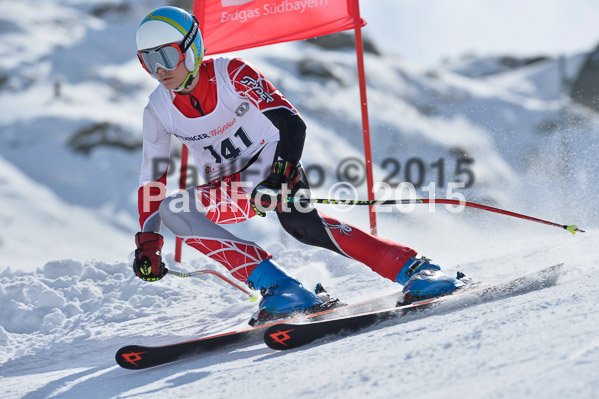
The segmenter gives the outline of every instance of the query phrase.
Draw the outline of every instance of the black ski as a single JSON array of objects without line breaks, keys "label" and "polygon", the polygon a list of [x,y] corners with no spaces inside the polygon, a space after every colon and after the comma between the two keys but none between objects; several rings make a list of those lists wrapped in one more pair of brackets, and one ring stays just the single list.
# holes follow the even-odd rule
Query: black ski
[{"label": "black ski", "polygon": [[233,345],[237,345],[256,340],[268,325],[244,330],[236,331],[214,336],[156,347],[152,346],[129,345],[123,347],[118,350],[115,356],[117,364],[124,368],[134,370],[152,367],[172,362],[196,355],[210,352]]},{"label": "black ski", "polygon": [[117,351],[115,357],[117,364],[124,368],[137,370],[156,366],[195,356],[244,344],[261,341],[266,328],[284,322],[300,321],[305,319],[316,320],[322,320],[328,318],[344,316],[350,314],[367,312],[377,309],[393,306],[401,292],[394,292],[380,297],[307,315],[299,315],[292,318],[284,319],[255,327],[225,333],[161,346],[152,346],[130,345],[123,347]]},{"label": "black ski", "polygon": [[422,310],[440,306],[440,310],[448,311],[466,306],[502,299],[511,296],[522,294],[554,285],[557,281],[562,264],[558,264],[533,273],[500,283],[460,290],[450,295],[392,308],[321,321],[297,322],[285,322],[268,327],[264,333],[264,340],[271,349],[283,350],[295,348],[308,344],[318,339],[334,335],[346,336],[373,325]]}]

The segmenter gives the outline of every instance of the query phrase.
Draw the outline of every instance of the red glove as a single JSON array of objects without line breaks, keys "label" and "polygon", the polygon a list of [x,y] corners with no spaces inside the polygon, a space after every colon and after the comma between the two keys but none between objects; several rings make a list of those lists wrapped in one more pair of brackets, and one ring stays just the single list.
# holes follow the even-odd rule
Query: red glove
[{"label": "red glove", "polygon": [[133,264],[134,273],[140,278],[145,281],[158,281],[166,275],[168,270],[162,260],[161,251],[163,244],[163,238],[160,234],[152,232],[138,232],[135,236],[135,240],[137,247]]}]

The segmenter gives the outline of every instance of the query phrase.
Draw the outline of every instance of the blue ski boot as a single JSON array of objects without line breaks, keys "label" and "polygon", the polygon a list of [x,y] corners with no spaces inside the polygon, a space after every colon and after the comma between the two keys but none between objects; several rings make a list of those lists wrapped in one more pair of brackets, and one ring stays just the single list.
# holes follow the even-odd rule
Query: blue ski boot
[{"label": "blue ski boot", "polygon": [[270,258],[268,258],[260,263],[253,271],[250,275],[247,281],[248,286],[252,289],[260,290],[263,297],[259,304],[259,310],[248,323],[253,326],[267,321],[290,316],[295,313],[309,312],[313,309],[318,310],[323,305],[323,301],[320,297],[304,288],[300,282],[286,273]]},{"label": "blue ski boot", "polygon": [[398,302],[398,306],[404,305],[423,300],[446,295],[466,285],[460,280],[465,276],[458,271],[457,277],[451,277],[444,273],[439,266],[430,263],[430,259],[423,257],[420,258],[415,256],[409,259],[400,271],[395,281],[403,285],[403,298]]}]

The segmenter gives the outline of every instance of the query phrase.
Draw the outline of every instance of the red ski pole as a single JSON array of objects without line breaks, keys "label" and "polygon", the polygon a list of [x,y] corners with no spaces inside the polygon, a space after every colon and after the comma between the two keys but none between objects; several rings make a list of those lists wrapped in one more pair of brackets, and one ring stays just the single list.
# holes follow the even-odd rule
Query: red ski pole
[{"label": "red ski pole", "polygon": [[218,277],[232,286],[238,289],[248,295],[251,301],[255,301],[259,298],[256,292],[252,291],[241,286],[234,282],[217,271],[211,270],[205,269],[207,270],[199,270],[191,272],[181,272],[172,270],[168,270],[168,274],[173,275],[179,277],[191,277],[199,275],[210,274],[214,275]]},{"label": "red ski pole", "polygon": [[[297,202],[306,203],[340,205],[366,205],[370,206],[385,205],[398,205],[421,204],[446,204],[470,207],[505,215],[544,224],[562,228],[574,234],[577,232],[584,232],[584,230],[578,228],[577,225],[564,225],[541,219],[509,211],[493,207],[465,201],[446,199],[411,199],[389,200],[345,200],[323,199],[314,199],[300,198]],[[291,203],[296,202],[296,199],[290,196],[286,201]]]}]

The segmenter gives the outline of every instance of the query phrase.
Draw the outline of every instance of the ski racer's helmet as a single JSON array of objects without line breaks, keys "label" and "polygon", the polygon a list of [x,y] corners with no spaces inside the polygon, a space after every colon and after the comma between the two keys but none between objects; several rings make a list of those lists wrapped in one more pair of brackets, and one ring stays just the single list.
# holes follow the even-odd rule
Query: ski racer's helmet
[{"label": "ski racer's helmet", "polygon": [[175,90],[178,91],[189,87],[198,71],[204,55],[204,46],[198,22],[195,16],[180,8],[169,6],[164,6],[156,9],[149,13],[141,22],[137,30],[136,37],[138,57],[144,68],[156,79],[156,70],[160,67],[170,70],[174,70],[183,62],[189,73],[182,85]]}]

